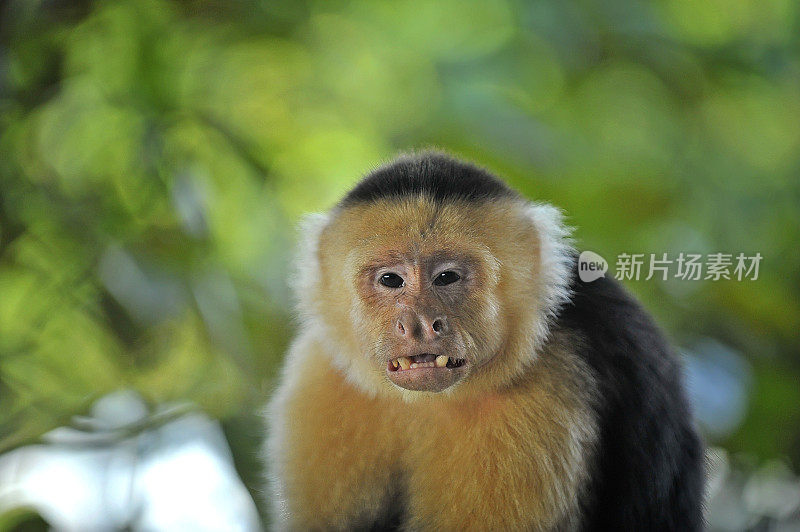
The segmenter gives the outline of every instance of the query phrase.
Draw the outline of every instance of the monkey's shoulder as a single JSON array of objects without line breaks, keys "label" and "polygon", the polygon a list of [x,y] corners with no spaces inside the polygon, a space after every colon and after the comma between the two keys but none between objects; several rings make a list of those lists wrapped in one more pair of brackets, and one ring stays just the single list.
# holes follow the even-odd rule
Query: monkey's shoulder
[{"label": "monkey's shoulder", "polygon": [[601,278],[588,283],[573,279],[571,302],[562,309],[554,329],[569,331],[582,339],[575,346],[575,352],[589,369],[598,392],[595,413],[599,429],[587,498],[584,502],[587,528],[593,530],[640,528],[656,530],[696,530],[702,528],[702,501],[704,479],[703,446],[693,423],[689,401],[683,384],[682,363],[658,327],[644,308],[614,279]]}]

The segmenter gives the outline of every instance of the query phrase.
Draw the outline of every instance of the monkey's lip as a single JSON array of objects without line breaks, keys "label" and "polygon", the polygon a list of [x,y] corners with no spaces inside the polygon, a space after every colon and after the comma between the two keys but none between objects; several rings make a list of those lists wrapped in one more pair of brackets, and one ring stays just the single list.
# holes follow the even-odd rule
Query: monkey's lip
[{"label": "monkey's lip", "polygon": [[466,366],[466,360],[444,355],[438,355],[431,353],[423,353],[416,355],[396,357],[388,362],[386,370],[388,378],[395,384],[403,388],[415,391],[431,391],[436,392],[441,391],[455,383],[463,377]]}]

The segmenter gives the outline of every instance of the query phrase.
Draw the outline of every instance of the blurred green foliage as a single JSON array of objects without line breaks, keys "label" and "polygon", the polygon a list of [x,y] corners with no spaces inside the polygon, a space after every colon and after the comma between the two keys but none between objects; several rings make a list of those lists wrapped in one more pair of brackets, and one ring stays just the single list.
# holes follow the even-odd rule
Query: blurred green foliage
[{"label": "blurred green foliage", "polygon": [[549,201],[566,209],[581,247],[596,250],[611,261],[618,253],[741,252],[764,255],[758,281],[629,282],[680,347],[710,336],[744,354],[754,371],[748,414],[742,426],[721,444],[761,456],[787,455],[800,466],[800,220],[800,6],[795,0],[534,1],[259,2],[128,0],[103,2],[10,0],[0,6],[0,452],[36,439],[110,390],[132,386],[154,403],[189,398],[223,421],[246,480],[256,483],[257,416],[294,326],[286,284],[296,221],[303,212],[326,209],[365,172],[402,150],[435,145],[490,167],[531,198]]}]

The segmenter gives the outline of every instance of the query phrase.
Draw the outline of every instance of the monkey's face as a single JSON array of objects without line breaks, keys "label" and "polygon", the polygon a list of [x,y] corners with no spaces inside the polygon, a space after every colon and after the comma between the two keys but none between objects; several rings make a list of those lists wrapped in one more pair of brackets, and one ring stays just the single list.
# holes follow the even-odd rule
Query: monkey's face
[{"label": "monkey's face", "polygon": [[534,316],[541,311],[536,255],[539,238],[518,204],[436,204],[424,196],[400,201],[382,201],[355,206],[336,212],[321,234],[317,252],[319,270],[312,311],[324,326],[324,333],[331,341],[334,359],[350,380],[372,391],[405,389],[415,392],[446,392],[468,383],[482,389],[510,381],[532,355],[528,344],[535,334]]},{"label": "monkey's face", "polygon": [[396,385],[409,390],[439,392],[461,380],[478,360],[466,346],[475,339],[469,334],[465,335],[470,317],[463,311],[475,305],[471,297],[480,274],[476,259],[439,248],[432,253],[393,252],[377,257],[375,262],[369,263],[359,271],[357,293],[366,306],[366,312],[378,318],[373,326],[377,332],[375,356],[378,363],[385,363],[386,376]]}]

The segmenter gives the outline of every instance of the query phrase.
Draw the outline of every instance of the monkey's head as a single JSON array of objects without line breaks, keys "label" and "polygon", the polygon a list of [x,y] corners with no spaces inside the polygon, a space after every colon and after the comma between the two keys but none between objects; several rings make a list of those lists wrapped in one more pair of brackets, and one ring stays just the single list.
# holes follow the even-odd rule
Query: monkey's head
[{"label": "monkey's head", "polygon": [[306,226],[307,245],[300,257],[297,288],[301,311],[334,361],[351,382],[370,393],[400,393],[407,401],[442,391],[449,395],[490,390],[510,384],[536,357],[537,349],[546,337],[549,318],[568,297],[570,249],[559,211],[550,206],[530,203],[485,171],[434,152],[403,157],[365,177],[330,213],[311,218]]}]

